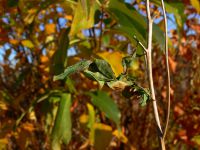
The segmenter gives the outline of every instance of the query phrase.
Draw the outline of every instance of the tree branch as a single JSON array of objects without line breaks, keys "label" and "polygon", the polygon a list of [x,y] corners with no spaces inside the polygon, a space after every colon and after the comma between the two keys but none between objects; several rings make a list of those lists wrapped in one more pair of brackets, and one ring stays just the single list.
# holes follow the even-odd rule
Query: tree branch
[{"label": "tree branch", "polygon": [[167,17],[166,15],[164,2],[165,1],[161,0],[161,3],[163,12],[164,20],[165,36],[165,54],[166,64],[167,80],[167,102],[168,100],[167,113],[166,122],[163,134],[163,139],[165,139],[166,135],[169,122],[170,112],[170,73],[169,68],[168,53],[168,37],[167,28],[168,30],[167,21]]},{"label": "tree branch", "polygon": [[153,82],[152,65],[152,36],[153,24],[153,20],[151,16],[150,9],[150,7],[149,0],[146,0],[146,9],[147,15],[148,31],[148,41],[147,46],[148,44],[147,50],[147,54],[146,52],[147,58],[148,74],[149,81],[149,85],[151,96],[151,97],[153,100],[153,104],[154,116],[156,123],[158,134],[159,139],[160,147],[162,150],[165,150],[165,146],[163,136],[163,134],[160,122],[158,110],[157,105],[155,94],[155,91]]}]

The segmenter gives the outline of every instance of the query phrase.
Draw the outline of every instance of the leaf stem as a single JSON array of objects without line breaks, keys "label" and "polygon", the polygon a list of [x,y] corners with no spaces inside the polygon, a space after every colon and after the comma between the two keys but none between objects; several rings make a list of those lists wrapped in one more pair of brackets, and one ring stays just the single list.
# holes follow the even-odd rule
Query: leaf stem
[{"label": "leaf stem", "polygon": [[138,44],[142,47],[145,52],[147,52],[147,48],[135,37],[137,36],[132,37],[137,41]]}]

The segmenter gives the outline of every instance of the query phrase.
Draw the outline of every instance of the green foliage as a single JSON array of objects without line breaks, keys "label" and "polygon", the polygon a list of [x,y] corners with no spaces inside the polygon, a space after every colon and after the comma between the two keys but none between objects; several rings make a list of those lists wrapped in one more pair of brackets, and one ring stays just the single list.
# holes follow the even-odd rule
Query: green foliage
[{"label": "green foliage", "polygon": [[[37,0],[33,1],[27,0],[1,0],[0,5],[0,104],[1,119],[0,148],[5,149],[13,148],[22,149],[60,149],[64,147],[68,149],[88,149],[93,148],[97,150],[110,149],[157,149],[158,145],[154,139],[154,131],[149,129],[154,125],[150,123],[152,113],[148,106],[142,109],[137,105],[144,106],[153,101],[148,90],[142,87],[148,87],[145,70],[144,50],[139,42],[147,47],[147,26],[145,5],[144,1],[136,0],[132,3],[127,3],[123,0]],[[174,1],[165,1],[167,12],[174,15],[167,16],[176,22],[174,31],[170,31],[170,63],[174,84],[171,91],[174,98],[173,105],[173,117],[175,121],[171,120],[174,124],[171,129],[167,143],[171,149],[175,148],[180,149],[189,149],[192,144],[199,144],[198,128],[199,121],[198,116],[200,107],[196,104],[199,99],[198,76],[198,63],[199,58],[196,54],[197,50],[199,29],[198,20],[199,4],[197,0],[183,1],[178,0]],[[156,70],[154,83],[156,87],[156,94],[159,98],[159,110],[164,106],[165,92],[166,88],[163,84],[165,75],[163,66],[164,60],[160,53],[164,46],[163,19],[160,9],[160,0],[152,0],[151,10],[152,16],[157,15],[156,22],[153,26],[153,43],[152,47],[154,60],[152,68]],[[82,129],[82,122],[77,119],[85,114],[85,122]],[[190,83],[189,88],[185,88],[186,83]],[[99,83],[101,91],[97,91]],[[107,94],[112,93],[113,99]],[[192,35],[187,33],[193,30]],[[180,72],[178,77],[176,69]],[[116,127],[123,130],[116,130]],[[188,145],[183,143],[193,143]],[[48,137],[50,133],[52,138]],[[190,121],[186,122],[185,118]]]},{"label": "green foliage", "polygon": [[95,59],[94,61],[94,65],[91,65],[91,70],[98,71],[99,72],[105,76],[110,79],[114,79],[115,77],[114,72],[113,72],[111,67],[109,63],[104,60],[100,59]]},{"label": "green foliage", "polygon": [[[132,40],[133,36],[136,36],[138,40],[139,40],[145,45],[146,45],[145,38],[145,30],[144,30],[146,25],[145,24],[144,18],[141,18],[141,16],[134,10],[130,10],[124,3],[119,1],[120,0],[111,0],[107,8],[110,13],[117,21],[119,25],[117,28],[118,31],[122,31],[122,33],[126,33]],[[139,18],[133,17],[135,16],[139,17]],[[140,20],[141,19],[143,20]]]},{"label": "green foliage", "polygon": [[95,13],[98,8],[98,6],[95,0],[78,0],[78,1],[75,12],[74,18],[71,26],[70,35],[74,36],[76,34],[83,29],[87,29],[92,27],[94,24],[94,20],[95,22],[94,17]]},{"label": "green foliage", "polygon": [[10,7],[14,7],[18,5],[19,0],[8,0],[7,3],[8,6]]},{"label": "green foliage", "polygon": [[54,81],[57,80],[63,80],[64,79],[71,74],[76,73],[74,72],[82,71],[88,68],[91,63],[91,61],[84,60],[82,61],[81,61],[74,65],[69,67],[66,69],[65,69],[64,73],[60,74],[61,75],[54,76]]},{"label": "green foliage", "polygon": [[89,137],[91,144],[94,144],[95,134],[95,127],[94,129],[95,121],[95,112],[94,107],[90,104],[89,103],[87,104],[88,112],[89,115],[87,127],[90,129]]},{"label": "green foliage", "polygon": [[106,92],[102,91],[94,91],[96,92],[91,92],[87,94],[91,96],[91,100],[93,104],[97,107],[103,112],[107,115],[106,116],[115,122],[118,128],[120,127],[120,119],[121,115],[117,105],[115,104],[113,100]]},{"label": "green foliage", "polygon": [[[145,18],[141,15],[132,7],[128,4],[124,4],[124,3],[118,0],[111,0],[108,5],[107,9],[112,16],[117,20],[118,24],[117,28],[116,26],[116,31],[126,35],[127,36],[132,40],[133,40],[135,36],[137,40],[138,40],[145,46],[147,45],[146,36],[147,35],[146,32],[145,33],[147,27]],[[160,47],[162,50],[164,47],[164,38],[163,33],[158,26],[159,25],[154,24],[153,33],[153,39]]]},{"label": "green foliage", "polygon": [[57,112],[56,118],[54,124],[54,126],[52,132],[52,148],[53,150],[57,150],[61,149],[60,146],[63,141],[64,143],[67,144],[70,142],[71,138],[71,126],[72,128],[71,117],[70,111],[71,103],[71,95],[67,93],[62,93],[61,96],[60,103]]},{"label": "green foliage", "polygon": [[94,72],[87,70],[85,70],[84,73],[88,78],[95,80],[99,82],[100,81],[107,82],[105,81],[110,81],[110,79],[106,77],[99,72]]},{"label": "green foliage", "polygon": [[52,64],[51,68],[51,72],[55,75],[59,74],[63,71],[66,66],[67,60],[67,50],[69,46],[69,37],[68,39],[69,28],[66,29],[62,32],[60,37],[57,51],[55,52],[53,56],[51,66]]},{"label": "green foliage", "polygon": [[[84,75],[90,79],[94,80],[98,82],[100,86],[100,90],[104,85],[106,83],[111,89],[116,90],[121,90],[125,96],[130,95],[131,92],[130,91],[126,91],[126,87],[129,87],[136,92],[140,97],[140,102],[141,106],[145,106],[149,100],[150,98],[149,93],[144,89],[135,84],[135,81],[126,73],[127,74],[122,74],[115,78],[114,73],[109,63],[104,60],[100,59],[95,59],[93,62],[89,61],[81,61],[65,69],[64,73],[61,74],[57,76],[54,76],[54,80],[61,80],[67,77],[71,74],[79,71],[83,71]],[[124,57],[122,60],[123,67],[126,69],[129,67],[130,67],[130,63],[132,63],[134,59],[133,55],[128,57]]]},{"label": "green foliage", "polygon": [[139,93],[140,97],[140,104],[141,106],[145,106],[150,99],[150,95],[149,92],[148,92],[144,89],[139,87],[138,89],[138,86],[136,91]]}]

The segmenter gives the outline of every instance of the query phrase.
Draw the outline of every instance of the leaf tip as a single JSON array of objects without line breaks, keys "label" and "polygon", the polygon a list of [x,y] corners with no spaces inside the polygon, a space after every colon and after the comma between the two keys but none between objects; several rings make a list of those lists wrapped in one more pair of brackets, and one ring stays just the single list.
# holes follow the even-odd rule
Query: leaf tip
[{"label": "leaf tip", "polygon": [[53,75],[53,81],[56,81],[62,78],[59,78],[59,75],[55,75],[54,77]]}]

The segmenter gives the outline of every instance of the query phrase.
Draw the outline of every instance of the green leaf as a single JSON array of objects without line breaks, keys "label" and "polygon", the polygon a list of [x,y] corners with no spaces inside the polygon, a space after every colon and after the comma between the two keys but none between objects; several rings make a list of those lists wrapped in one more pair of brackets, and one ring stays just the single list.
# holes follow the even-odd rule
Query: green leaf
[{"label": "green leaf", "polygon": [[106,150],[109,145],[111,141],[113,136],[112,135],[112,130],[106,130],[102,128],[103,129],[99,128],[96,128],[95,131],[95,136],[94,140],[95,138],[94,145],[94,149],[97,150]]},{"label": "green leaf", "polygon": [[112,80],[106,77],[100,73],[98,72],[94,72],[87,70],[85,70],[84,73],[85,76],[93,80],[100,81],[105,81],[103,82],[110,81]]},{"label": "green leaf", "polygon": [[87,29],[92,27],[94,24],[94,19],[95,13],[98,8],[98,6],[95,0],[79,0],[76,8],[74,17],[71,27],[70,35],[73,36],[83,29]]},{"label": "green leaf", "polygon": [[[110,0],[107,10],[111,15],[111,16],[115,18],[118,23],[118,25],[114,31],[121,32],[127,36],[130,40],[133,40],[134,37],[138,40],[145,46],[147,46],[147,41],[145,40],[147,35],[146,32],[147,27],[147,23],[145,17],[140,14],[136,11],[134,7],[129,4],[125,4],[125,3],[119,0]],[[162,31],[160,29],[158,25],[154,24],[153,33],[153,41],[157,44],[158,44],[161,49],[165,48],[164,47],[164,35]]]},{"label": "green leaf", "polygon": [[157,24],[154,23],[153,26],[153,42],[154,42],[159,45],[160,49],[163,51],[164,51],[164,47],[165,43],[164,33]]},{"label": "green leaf", "polygon": [[89,136],[90,142],[93,146],[94,142],[94,137],[95,139],[94,135],[95,137],[94,133],[95,135],[95,130],[94,126],[95,122],[95,112],[94,107],[90,104],[88,102],[87,106],[89,115],[88,122],[87,126],[90,130]]},{"label": "green leaf", "polygon": [[90,1],[88,0],[80,0],[82,8],[83,8],[83,12],[86,14],[83,14],[87,17],[85,18],[89,18],[90,8]]},{"label": "green leaf", "polygon": [[89,66],[92,62],[88,60],[84,60],[82,61],[81,61],[71,66],[67,67],[67,69],[65,69],[64,73],[60,74],[56,76],[55,75],[53,80],[55,81],[58,80],[62,80],[71,74],[76,73],[74,72],[82,71],[88,68]]},{"label": "green leaf", "polygon": [[66,84],[68,88],[70,93],[77,93],[77,91],[72,80],[68,77],[67,76],[66,83]]},{"label": "green leaf", "polygon": [[53,90],[49,91],[40,97],[35,99],[30,105],[28,109],[22,113],[18,119],[17,118],[14,128],[15,130],[17,126],[18,128],[18,126],[23,118],[24,118],[26,114],[31,112],[34,108],[36,104],[41,102],[53,96],[57,96],[60,95],[61,91],[57,90]]},{"label": "green leaf", "polygon": [[62,93],[61,95],[61,99],[57,112],[56,118],[54,124],[54,125],[51,136],[52,138],[52,149],[55,150],[59,150],[61,142],[65,142],[63,143],[68,144],[70,142],[71,138],[71,126],[72,128],[71,117],[70,111],[71,103],[71,95],[66,93]]},{"label": "green leaf", "polygon": [[8,7],[14,7],[18,5],[19,0],[7,0],[7,3]]},{"label": "green leaf", "polygon": [[51,72],[55,75],[57,75],[63,72],[66,65],[67,59],[67,52],[69,44],[69,37],[68,39],[69,28],[68,28],[63,31],[62,32],[59,40],[58,47],[57,51],[54,54],[51,61]]},{"label": "green leaf", "polygon": [[134,83],[133,87],[136,92],[140,97],[140,102],[139,102],[141,106],[145,106],[150,99],[150,95],[148,91],[145,89],[135,84]]},{"label": "green leaf", "polygon": [[170,10],[169,9],[169,13],[173,13],[174,15],[179,28],[181,28],[178,30],[182,30],[183,26],[184,26],[184,22],[185,22],[187,17],[186,16],[184,12],[186,8],[185,9],[185,5],[181,2],[177,3],[178,2],[169,2],[171,3],[167,3],[173,8]]},{"label": "green leaf", "polygon": [[92,92],[88,94],[91,96],[91,100],[93,104],[97,107],[103,112],[105,113],[107,117],[115,122],[118,128],[119,128],[120,124],[120,119],[121,115],[117,105],[115,104],[113,100],[106,92],[102,91],[95,91],[97,92]]},{"label": "green leaf", "polygon": [[143,93],[140,99],[140,104],[141,106],[145,106],[146,105],[148,100],[149,100],[149,95],[148,95],[145,93]]},{"label": "green leaf", "polygon": [[197,135],[193,137],[192,140],[193,141],[199,145],[200,145],[200,135]]},{"label": "green leaf", "polygon": [[138,46],[136,51],[136,55],[137,57],[141,57],[141,56],[145,55],[145,53],[142,47],[140,46]]},{"label": "green leaf", "polygon": [[129,9],[125,4],[125,3],[118,0],[110,0],[110,1],[108,5],[107,10],[111,15],[113,17],[116,19],[119,25],[117,28],[118,30],[123,32],[127,34],[130,38],[133,38],[133,36],[136,36],[137,38],[141,42],[145,45],[146,45],[145,37],[146,27],[145,21],[137,11],[132,9],[132,10]]},{"label": "green leaf", "polygon": [[106,61],[101,59],[96,59],[95,58],[94,63],[98,69],[98,71],[108,78],[111,79],[115,79],[115,76],[110,64]]},{"label": "green leaf", "polygon": [[125,56],[127,57],[123,57],[122,62],[122,63],[123,68],[127,68],[126,69],[130,67],[132,62],[134,58],[131,56]]}]

